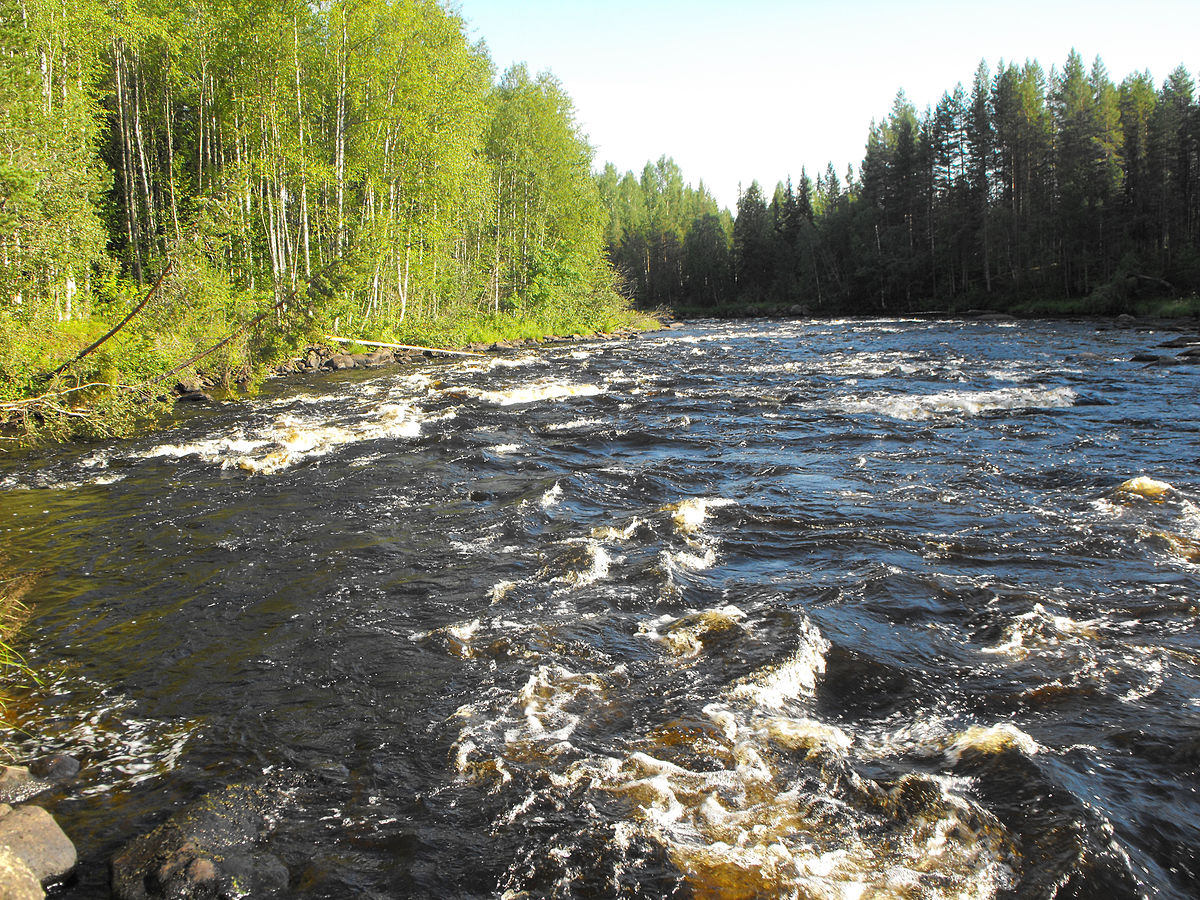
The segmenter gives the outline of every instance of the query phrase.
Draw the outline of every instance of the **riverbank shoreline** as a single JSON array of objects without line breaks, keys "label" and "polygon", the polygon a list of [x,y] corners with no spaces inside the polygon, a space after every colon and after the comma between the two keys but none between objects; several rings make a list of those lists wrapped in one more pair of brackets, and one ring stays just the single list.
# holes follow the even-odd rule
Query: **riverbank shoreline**
[{"label": "riverbank shoreline", "polygon": [[[302,353],[270,367],[265,380],[318,375],[357,370],[411,367],[439,356],[480,357],[573,343],[634,339],[653,330],[623,326],[612,331],[592,334],[548,335],[542,337],[470,343],[461,348],[424,347],[367,341],[360,343],[348,341],[344,347],[325,343],[311,343],[305,346]],[[255,381],[251,372],[243,372],[232,380],[204,373],[180,378],[168,396],[174,403],[211,402],[240,399],[240,391]],[[665,321],[656,318],[660,328],[678,327],[684,323],[677,320]]]}]

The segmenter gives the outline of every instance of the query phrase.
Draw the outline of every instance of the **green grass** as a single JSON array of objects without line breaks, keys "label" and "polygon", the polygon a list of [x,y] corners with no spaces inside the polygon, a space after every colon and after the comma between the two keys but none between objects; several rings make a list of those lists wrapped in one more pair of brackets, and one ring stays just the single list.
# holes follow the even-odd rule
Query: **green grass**
[{"label": "green grass", "polygon": [[28,616],[28,610],[22,601],[38,580],[38,573],[19,573],[12,571],[0,560],[0,685],[0,719],[7,719],[10,698],[6,690],[16,682],[38,682],[37,676],[13,645],[13,639]]},{"label": "green grass", "polygon": [[410,322],[381,331],[377,337],[359,336],[363,338],[450,349],[460,349],[471,345],[543,339],[549,337],[607,333],[625,328],[641,331],[658,329],[660,322],[646,314],[626,309],[611,309],[592,315],[562,316],[525,316],[502,313],[498,315],[478,313],[452,320],[446,319]]}]

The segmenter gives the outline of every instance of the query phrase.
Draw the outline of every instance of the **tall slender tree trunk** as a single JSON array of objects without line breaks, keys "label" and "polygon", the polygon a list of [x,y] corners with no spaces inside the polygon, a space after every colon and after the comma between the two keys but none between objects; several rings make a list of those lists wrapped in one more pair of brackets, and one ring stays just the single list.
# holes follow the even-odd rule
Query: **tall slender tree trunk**
[{"label": "tall slender tree trunk", "polygon": [[301,79],[301,71],[299,55],[298,18],[294,17],[294,64],[297,112],[297,121],[300,157],[300,225],[304,264],[304,275],[306,280],[311,280],[311,262],[310,233],[307,190],[307,151],[305,131],[305,115],[303,107]]},{"label": "tall slender tree trunk", "polygon": [[172,97],[168,72],[164,74],[164,108],[167,154],[167,176],[169,192],[170,210],[175,242],[179,243],[181,233],[178,216],[178,209],[175,180],[175,168],[173,138],[173,118]]},{"label": "tall slender tree trunk", "polygon": [[126,238],[128,242],[132,276],[137,282],[142,283],[142,269],[140,241],[140,231],[134,195],[132,168],[133,164],[128,111],[126,73],[123,42],[114,35],[113,40],[114,78],[116,94],[117,121],[121,151],[121,177],[125,211]]},{"label": "tall slender tree trunk", "polygon": [[144,88],[140,74],[140,54],[134,53],[134,64],[132,101],[133,111],[133,134],[137,153],[138,167],[140,176],[138,181],[142,189],[142,201],[146,214],[151,239],[156,239],[158,231],[150,181],[150,174],[143,135],[141,109],[143,102]]},{"label": "tall slender tree trunk", "polygon": [[338,59],[338,80],[336,104],[335,149],[335,167],[337,218],[337,242],[336,255],[340,258],[345,248],[345,225],[344,204],[345,182],[345,142],[347,75],[346,55],[348,46],[348,35],[344,6],[341,13],[341,26]]}]

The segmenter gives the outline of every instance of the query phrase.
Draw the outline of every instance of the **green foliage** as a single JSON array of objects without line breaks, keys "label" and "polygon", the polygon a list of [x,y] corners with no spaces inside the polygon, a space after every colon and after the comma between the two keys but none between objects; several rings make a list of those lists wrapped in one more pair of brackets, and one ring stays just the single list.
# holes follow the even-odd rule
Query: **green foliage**
[{"label": "green foliage", "polygon": [[595,179],[607,220],[604,230],[604,241],[622,287],[645,307],[712,306],[722,301],[732,285],[731,248],[732,220],[727,212],[722,212],[702,183],[697,187],[684,183],[682,173],[674,160],[664,156],[655,163],[647,163],[638,179],[631,171],[621,175],[610,163]]},{"label": "green foliage", "polygon": [[[497,82],[483,47],[469,43],[462,18],[436,0],[336,0],[318,5],[289,0],[177,3],[26,0],[0,5],[0,335],[0,400],[8,420],[46,435],[126,431],[136,425],[136,389],[195,357],[206,372],[224,378],[286,355],[322,334],[376,335],[412,331],[454,337],[484,312],[529,318],[532,332],[621,314],[603,244],[604,210],[590,173],[593,152],[579,133],[570,99],[554,77],[515,68]],[[172,272],[143,307],[138,307],[169,262]],[[115,326],[118,331],[74,363],[73,358]],[[41,377],[65,365],[57,380]]]}]

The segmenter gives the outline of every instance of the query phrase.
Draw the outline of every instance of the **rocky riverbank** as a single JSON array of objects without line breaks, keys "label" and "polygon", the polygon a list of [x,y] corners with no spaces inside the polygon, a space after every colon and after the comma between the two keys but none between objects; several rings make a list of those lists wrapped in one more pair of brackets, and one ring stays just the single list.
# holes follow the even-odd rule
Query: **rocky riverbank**
[{"label": "rocky riverbank", "polygon": [[[443,355],[486,355],[494,353],[505,353],[555,344],[635,338],[642,332],[635,329],[624,328],[592,335],[553,336],[487,343],[472,343],[461,349],[449,349],[400,346],[379,346],[365,352],[347,352],[339,348],[321,344],[310,344],[300,355],[273,366],[269,377],[288,377],[362,369],[381,369],[400,366],[410,366]],[[232,386],[243,386],[251,381],[253,373],[248,369],[233,372],[222,378],[209,374],[200,374],[183,378],[174,386],[173,395],[177,402],[210,402]],[[673,327],[673,322],[663,327]]]},{"label": "rocky riverbank", "polygon": [[79,763],[68,755],[57,754],[31,761],[28,765],[0,766],[0,898],[7,900],[28,900],[44,897],[46,889],[62,883],[70,877],[76,866],[77,858],[74,844],[45,809],[29,801],[57,785],[72,780],[80,769]]}]

